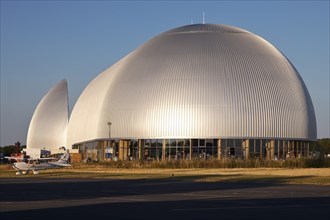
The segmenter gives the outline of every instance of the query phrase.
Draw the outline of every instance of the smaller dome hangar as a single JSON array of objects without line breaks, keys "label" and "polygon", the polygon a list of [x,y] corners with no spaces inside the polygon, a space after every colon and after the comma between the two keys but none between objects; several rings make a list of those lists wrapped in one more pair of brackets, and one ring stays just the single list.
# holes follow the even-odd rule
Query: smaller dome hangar
[{"label": "smaller dome hangar", "polygon": [[39,103],[31,119],[29,128],[27,136],[27,145],[28,149],[57,149],[60,147],[66,146],[67,133],[68,119],[68,96],[67,81],[63,79],[47,92]]},{"label": "smaller dome hangar", "polygon": [[298,72],[288,59],[274,46],[262,38],[244,29],[225,25],[211,24],[196,24],[176,28],[162,33],[149,40],[100,74],[86,87],[77,101],[71,114],[67,134],[67,146],[79,149],[84,153],[88,149],[96,149],[101,160],[106,154],[123,159],[134,157],[159,159],[182,158],[191,158],[209,155],[215,159],[232,155],[246,158],[252,155],[269,158],[290,156],[307,155],[309,142],[316,140],[316,123],[313,105],[307,89]]}]

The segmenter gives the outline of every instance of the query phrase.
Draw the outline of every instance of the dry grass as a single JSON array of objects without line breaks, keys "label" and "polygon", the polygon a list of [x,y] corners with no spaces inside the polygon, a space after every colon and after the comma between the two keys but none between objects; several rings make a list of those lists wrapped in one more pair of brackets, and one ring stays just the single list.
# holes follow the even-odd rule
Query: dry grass
[{"label": "dry grass", "polygon": [[95,178],[118,179],[164,179],[171,178],[182,181],[222,182],[244,182],[248,181],[259,182],[264,182],[296,184],[307,184],[330,185],[330,168],[300,168],[296,169],[282,168],[237,168],[215,169],[208,169],[204,168],[190,169],[140,168],[132,168],[128,169],[124,168],[108,168],[96,165],[83,165],[60,169],[48,170],[41,171],[39,175],[34,175],[32,174],[16,176],[14,170],[8,165],[0,165],[0,179],[3,178]]},{"label": "dry grass", "polygon": [[118,168],[160,168],[164,169],[168,168],[173,169],[178,168],[176,169],[203,168],[245,168],[330,168],[330,159],[321,158],[317,159],[305,158],[300,158],[284,160],[265,160],[257,158],[255,159],[242,160],[242,159],[223,158],[220,160],[213,159],[203,160],[186,160],[144,161],[134,160],[136,161],[119,161],[115,162],[113,161],[99,162],[88,164],[81,163],[77,164],[74,164],[74,167],[95,167]]}]

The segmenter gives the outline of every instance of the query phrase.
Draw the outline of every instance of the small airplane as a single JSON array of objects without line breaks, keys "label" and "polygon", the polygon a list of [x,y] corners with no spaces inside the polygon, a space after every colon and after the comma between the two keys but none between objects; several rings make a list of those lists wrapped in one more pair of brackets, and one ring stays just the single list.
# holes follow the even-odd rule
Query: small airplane
[{"label": "small airplane", "polygon": [[48,160],[53,159],[55,158],[43,158],[33,159],[29,159],[26,161],[19,161],[13,164],[13,169],[17,170],[16,175],[21,175],[21,174],[25,175],[29,173],[29,171],[32,171],[34,175],[35,174],[39,174],[39,170],[53,169],[58,168],[67,167],[71,166],[68,162],[70,156],[68,152],[66,152],[58,161],[54,162],[48,162]]}]

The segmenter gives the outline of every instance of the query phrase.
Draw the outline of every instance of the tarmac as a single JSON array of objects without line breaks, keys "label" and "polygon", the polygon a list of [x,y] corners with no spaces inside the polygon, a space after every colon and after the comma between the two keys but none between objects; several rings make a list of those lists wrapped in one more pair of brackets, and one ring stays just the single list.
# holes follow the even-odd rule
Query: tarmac
[{"label": "tarmac", "polygon": [[130,180],[108,179],[70,179],[22,178],[0,178],[0,199],[1,203],[0,210],[0,219],[87,219],[91,218],[124,219],[165,219],[169,220],[176,219],[261,219],[265,220],[276,219],[305,219],[330,220],[330,186],[310,185],[294,185],[271,181],[249,182],[204,182],[192,179],[182,179],[174,177],[163,179],[146,179]]}]

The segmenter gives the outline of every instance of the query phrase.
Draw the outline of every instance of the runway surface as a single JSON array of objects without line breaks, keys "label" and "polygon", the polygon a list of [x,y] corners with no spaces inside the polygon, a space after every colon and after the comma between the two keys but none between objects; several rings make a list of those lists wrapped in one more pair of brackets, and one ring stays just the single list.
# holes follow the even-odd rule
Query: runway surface
[{"label": "runway surface", "polygon": [[292,185],[268,182],[238,182],[234,183],[224,182],[203,182],[170,177],[166,179],[115,180],[111,179],[59,179],[25,178],[0,179],[0,202],[0,219],[77,219],[102,218],[115,219],[238,219],[305,219],[330,220],[330,187],[313,185]]}]

